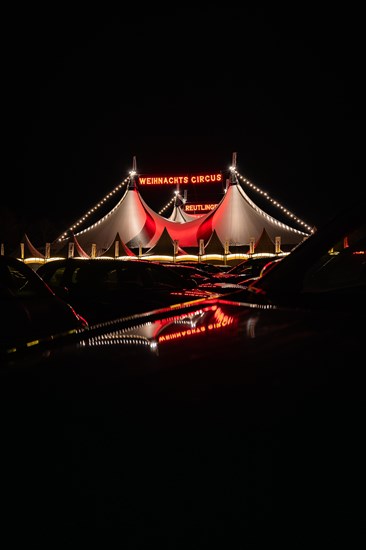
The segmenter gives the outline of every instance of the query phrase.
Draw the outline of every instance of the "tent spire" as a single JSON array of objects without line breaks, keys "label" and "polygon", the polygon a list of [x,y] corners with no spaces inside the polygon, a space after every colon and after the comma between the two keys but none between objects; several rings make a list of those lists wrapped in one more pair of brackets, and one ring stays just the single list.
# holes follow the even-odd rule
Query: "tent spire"
[{"label": "tent spire", "polygon": [[232,157],[232,163],[230,167],[230,179],[229,181],[230,185],[235,185],[239,182],[238,181],[236,173],[236,167],[237,153],[235,152],[233,152]]},{"label": "tent spire", "polygon": [[128,189],[135,189],[137,188],[136,181],[137,171],[136,156],[133,156],[133,164],[132,169],[129,173],[130,177],[130,181],[128,187]]}]

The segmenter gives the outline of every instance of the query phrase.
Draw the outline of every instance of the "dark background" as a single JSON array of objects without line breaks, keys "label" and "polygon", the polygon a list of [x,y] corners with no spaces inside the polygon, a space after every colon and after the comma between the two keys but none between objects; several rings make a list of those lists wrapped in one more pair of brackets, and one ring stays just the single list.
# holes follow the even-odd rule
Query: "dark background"
[{"label": "dark background", "polygon": [[[237,170],[310,225],[319,226],[340,209],[346,200],[355,198],[362,192],[360,178],[361,35],[361,12],[332,8],[326,12],[308,8],[253,8],[241,9],[211,8],[203,12],[191,9],[155,10],[133,8],[124,14],[101,8],[66,9],[26,8],[8,13],[4,18],[3,51],[3,135],[5,143],[0,214],[0,236],[2,242],[16,241],[24,231],[36,245],[55,238],[112,190],[127,176],[135,155],[139,175],[225,171],[231,163],[233,152],[237,152]],[[168,200],[167,190],[157,189],[154,196],[143,196],[154,209],[159,210]]]}]

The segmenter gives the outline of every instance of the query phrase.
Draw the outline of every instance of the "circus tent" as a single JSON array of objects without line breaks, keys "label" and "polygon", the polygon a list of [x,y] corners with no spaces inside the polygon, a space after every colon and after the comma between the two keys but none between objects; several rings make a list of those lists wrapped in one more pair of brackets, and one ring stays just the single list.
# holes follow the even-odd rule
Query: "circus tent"
[{"label": "circus tent", "polygon": [[127,256],[131,258],[137,256],[134,252],[130,250],[120,237],[118,232],[112,244],[102,255],[106,257],[114,257],[116,258],[122,256]]},{"label": "circus tent", "polygon": [[236,180],[230,182],[225,195],[214,211],[209,213],[201,223],[198,231],[197,238],[202,239],[206,242],[210,237],[213,231],[215,230],[221,242],[226,243],[230,246],[240,247],[250,245],[251,241],[258,242],[264,229],[273,243],[277,237],[286,247],[291,248],[308,236],[308,234],[287,225],[272,217],[257,206],[247,195]]},{"label": "circus tent", "polygon": [[57,257],[64,258],[73,257],[90,258],[91,254],[87,253],[80,244],[78,240],[73,233],[71,236],[61,242],[52,243],[51,250],[51,257]]},{"label": "circus tent", "polygon": [[171,221],[152,210],[143,199],[137,188],[136,182],[132,181],[128,186],[125,193],[117,205],[99,221],[86,229],[75,234],[81,246],[86,250],[90,250],[92,245],[96,243],[97,255],[103,254],[111,245],[117,233],[125,244],[131,249],[150,249],[157,243],[165,228],[173,240],[177,240],[182,248],[198,246],[197,235],[200,225],[205,216],[195,218],[191,221],[183,222]]},{"label": "circus tent", "polygon": [[22,237],[19,245],[14,249],[10,255],[23,260],[28,259],[38,259],[40,260],[45,258],[45,255],[33,245],[33,244],[26,233]]},{"label": "circus tent", "polygon": [[217,234],[216,230],[213,230],[213,231],[209,238],[207,242],[203,241],[203,245],[201,248],[200,253],[207,255],[212,254],[224,254],[225,250],[223,245]]},{"label": "circus tent", "polygon": [[189,214],[184,211],[183,207],[186,201],[177,191],[174,198],[174,204],[173,209],[171,215],[167,218],[168,220],[180,223],[184,223],[195,220],[199,216]]},{"label": "circus tent", "polygon": [[177,193],[173,211],[169,218],[159,214],[149,207],[140,194],[137,183],[136,172],[131,172],[126,190],[119,202],[97,222],[74,234],[80,246],[89,255],[93,249],[96,256],[103,255],[114,246],[117,234],[121,242],[131,252],[139,256],[147,252],[151,253],[159,241],[159,250],[164,242],[168,244],[164,247],[170,255],[175,240],[177,247],[190,253],[195,249],[197,254],[199,249],[207,246],[215,232],[216,249],[220,242],[223,250],[227,251],[254,249],[261,239],[263,249],[263,235],[266,235],[266,245],[274,251],[274,247],[288,251],[311,234],[298,230],[272,217],[253,202],[238,182],[236,169],[231,169],[231,173],[224,196],[215,208],[208,213],[198,216],[190,216],[183,211],[184,199]]},{"label": "circus tent", "polygon": [[187,255],[187,252],[179,246],[178,241],[174,241],[169,234],[168,229],[164,228],[163,232],[155,245],[145,252],[144,257],[151,256],[166,256]]}]

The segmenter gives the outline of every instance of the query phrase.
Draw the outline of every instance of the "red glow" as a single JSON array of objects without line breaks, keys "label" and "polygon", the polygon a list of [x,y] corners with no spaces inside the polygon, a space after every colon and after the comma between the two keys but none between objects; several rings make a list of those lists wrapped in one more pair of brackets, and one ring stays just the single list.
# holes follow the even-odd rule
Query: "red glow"
[{"label": "red glow", "polygon": [[235,320],[234,317],[226,315],[221,308],[217,308],[214,314],[213,319],[211,318],[210,322],[195,327],[189,328],[184,328],[184,329],[159,336],[158,341],[160,343],[167,342],[179,339],[184,338],[205,334],[213,331],[223,329],[231,325],[233,325]]}]

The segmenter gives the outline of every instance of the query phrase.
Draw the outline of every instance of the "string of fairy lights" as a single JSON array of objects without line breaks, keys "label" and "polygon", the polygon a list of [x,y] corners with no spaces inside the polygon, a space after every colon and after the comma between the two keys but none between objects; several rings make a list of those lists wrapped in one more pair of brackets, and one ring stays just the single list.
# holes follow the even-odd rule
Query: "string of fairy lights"
[{"label": "string of fairy lights", "polygon": [[130,180],[133,174],[131,171],[129,175],[101,200],[94,206],[90,209],[77,221],[64,232],[59,238],[60,242],[61,241],[66,238],[67,238],[68,234],[73,232],[77,229],[92,215],[96,213],[106,202],[123,188]]},{"label": "string of fairy lights", "polygon": [[[266,199],[273,206],[277,208],[287,217],[301,226],[308,231],[311,232],[315,229],[306,223],[286,208],[275,199],[270,196],[266,191],[264,191],[254,184],[247,178],[238,172],[235,167],[230,167],[230,172],[237,177],[240,184],[243,184]],[[70,233],[72,233],[79,228],[107,202],[113,197],[130,182],[131,182],[137,173],[135,171],[131,171],[127,177],[121,182],[110,192],[94,206],[91,208],[59,237],[59,241],[66,239]],[[162,215],[171,208],[175,201],[175,198],[179,191],[175,190],[172,198],[159,210],[158,214]]]},{"label": "string of fairy lights", "polygon": [[175,201],[175,197],[177,196],[178,192],[179,191],[174,191],[174,195],[173,196],[168,202],[158,213],[159,215],[163,215],[164,213],[165,212],[171,208]]},{"label": "string of fairy lights", "polygon": [[271,203],[271,204],[279,209],[279,210],[293,221],[294,221],[309,231],[311,231],[314,229],[299,218],[297,216],[282,205],[276,200],[271,197],[268,193],[262,190],[234,169],[233,168],[234,173],[238,177],[239,181],[244,183],[246,185],[252,190],[258,193]]}]

